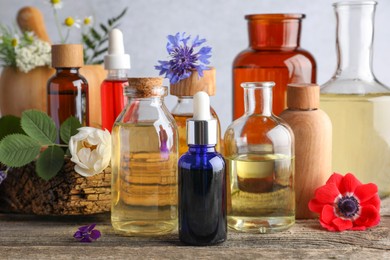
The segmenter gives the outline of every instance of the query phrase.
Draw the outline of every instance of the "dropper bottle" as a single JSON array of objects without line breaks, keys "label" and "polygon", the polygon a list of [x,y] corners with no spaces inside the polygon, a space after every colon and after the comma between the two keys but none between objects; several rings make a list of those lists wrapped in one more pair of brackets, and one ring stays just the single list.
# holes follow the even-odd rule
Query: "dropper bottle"
[{"label": "dropper bottle", "polygon": [[179,177],[179,238],[184,243],[192,245],[210,245],[219,243],[225,241],[227,236],[225,163],[223,157],[216,151],[215,147],[217,143],[217,120],[210,115],[210,99],[206,92],[201,91],[194,95],[193,118],[187,120],[187,136],[188,152],[182,155],[178,163]]},{"label": "dropper bottle", "polygon": [[124,88],[128,85],[127,72],[130,68],[130,56],[124,52],[123,33],[117,28],[110,30],[108,54],[104,58],[104,68],[108,71],[108,75],[101,85],[101,95],[102,117],[102,128],[111,131],[114,123],[120,112],[124,109],[126,100],[124,96]]}]

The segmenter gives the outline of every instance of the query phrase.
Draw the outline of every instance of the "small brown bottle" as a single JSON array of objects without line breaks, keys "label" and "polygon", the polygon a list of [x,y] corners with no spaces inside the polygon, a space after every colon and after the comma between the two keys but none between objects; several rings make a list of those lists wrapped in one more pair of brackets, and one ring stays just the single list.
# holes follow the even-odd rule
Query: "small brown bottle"
[{"label": "small brown bottle", "polygon": [[295,167],[296,219],[302,219],[313,218],[317,216],[308,209],[308,203],[310,199],[314,197],[314,193],[315,189],[325,184],[332,172],[331,166],[332,152],[332,126],[331,121],[326,113],[319,109],[319,86],[314,84],[289,84],[287,87],[287,110],[283,111],[280,117],[286,121],[294,132],[295,140]]},{"label": "small brown bottle", "polygon": [[56,70],[56,74],[49,79],[47,84],[48,102],[48,114],[55,122],[57,129],[59,129],[61,124],[69,117],[73,116],[79,119],[80,123],[85,126],[89,124],[88,111],[88,84],[85,78],[79,74],[79,68],[83,66],[83,46],[79,44],[60,44],[58,45],[52,45],[52,65]]}]

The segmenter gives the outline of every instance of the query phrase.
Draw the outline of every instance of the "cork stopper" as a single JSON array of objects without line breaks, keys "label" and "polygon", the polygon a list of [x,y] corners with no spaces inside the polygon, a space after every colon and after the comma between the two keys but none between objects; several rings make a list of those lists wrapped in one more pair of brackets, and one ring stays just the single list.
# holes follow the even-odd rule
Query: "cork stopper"
[{"label": "cork stopper", "polygon": [[148,97],[161,96],[165,96],[167,93],[167,87],[162,86],[163,84],[163,78],[161,77],[147,77],[143,78],[128,78],[128,84],[129,84],[126,91],[126,94],[136,97],[141,97],[145,98]]},{"label": "cork stopper", "polygon": [[206,92],[210,96],[214,96],[216,91],[216,79],[215,75],[216,73],[215,68],[211,68],[203,71],[203,77],[199,77],[198,73],[195,69],[189,77],[178,82],[174,84],[171,84],[170,89],[170,94],[177,96],[194,96],[197,92],[202,91]]},{"label": "cork stopper", "polygon": [[56,45],[52,45],[52,67],[57,68],[79,68],[83,66],[84,65],[83,60],[83,45],[79,44],[60,44]]},{"label": "cork stopper", "polygon": [[296,84],[288,84],[287,89],[287,105],[288,109],[293,110],[311,110],[319,108],[319,101],[320,89],[318,85],[315,84],[300,83]]}]

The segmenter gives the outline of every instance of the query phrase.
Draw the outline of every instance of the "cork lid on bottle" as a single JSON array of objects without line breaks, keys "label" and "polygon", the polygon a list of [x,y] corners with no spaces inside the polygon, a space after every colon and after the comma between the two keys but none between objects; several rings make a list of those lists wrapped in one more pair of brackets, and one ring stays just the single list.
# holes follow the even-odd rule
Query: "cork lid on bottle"
[{"label": "cork lid on bottle", "polygon": [[214,96],[216,91],[216,83],[215,72],[216,74],[215,68],[212,67],[207,70],[203,70],[203,77],[200,77],[197,71],[193,70],[191,74],[188,78],[181,80],[175,84],[171,84],[170,89],[170,94],[177,96],[194,96],[197,92],[202,91],[206,92],[210,96]]},{"label": "cork lid on bottle", "polygon": [[296,84],[288,84],[287,89],[287,105],[288,109],[297,110],[313,110],[319,108],[319,100],[320,90],[319,86],[315,84],[305,83],[298,83]]},{"label": "cork lid on bottle", "polygon": [[148,97],[161,96],[166,96],[167,94],[167,87],[163,86],[163,78],[161,77],[146,77],[142,78],[128,78],[128,87],[126,87],[126,95],[131,95],[129,96],[144,98]]},{"label": "cork lid on bottle", "polygon": [[79,68],[83,66],[84,65],[83,58],[83,45],[79,44],[60,44],[56,45],[52,45],[52,67],[57,68]]}]

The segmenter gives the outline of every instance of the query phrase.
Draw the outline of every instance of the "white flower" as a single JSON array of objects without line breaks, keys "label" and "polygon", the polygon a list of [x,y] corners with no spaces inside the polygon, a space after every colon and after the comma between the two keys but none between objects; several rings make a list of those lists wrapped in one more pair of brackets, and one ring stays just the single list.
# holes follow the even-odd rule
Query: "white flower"
[{"label": "white flower", "polygon": [[71,161],[76,164],[75,169],[76,172],[85,177],[92,176],[101,172],[108,166],[111,158],[111,137],[110,133],[106,130],[104,131],[96,128],[90,127],[83,127],[78,129],[79,132],[76,135],[72,136],[69,142],[69,149],[72,156]]},{"label": "white flower", "polygon": [[88,16],[83,19],[83,24],[86,26],[92,26],[93,24],[93,18],[92,16]]},{"label": "white flower", "polygon": [[54,9],[61,9],[63,5],[63,4],[62,0],[49,0],[49,2],[52,6]]},{"label": "white flower", "polygon": [[70,28],[71,27],[81,28],[80,27],[82,26],[80,25],[81,21],[80,20],[75,18],[71,16],[67,17],[64,21],[63,25],[65,25],[65,26]]},{"label": "white flower", "polygon": [[51,63],[51,48],[50,44],[46,42],[36,38],[29,44],[24,46],[19,45],[15,48],[16,60],[16,65],[19,70],[26,73],[35,68],[41,66],[49,66]]}]

